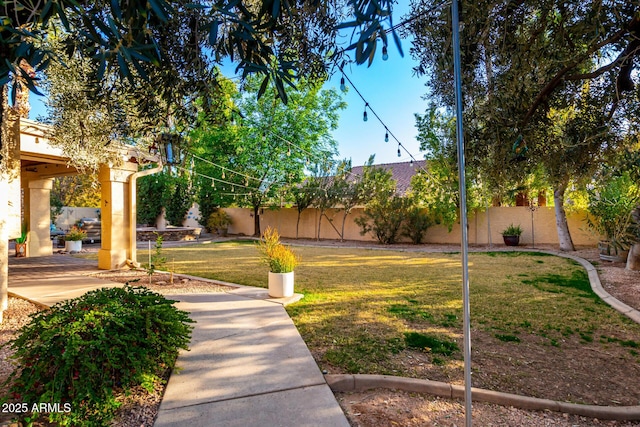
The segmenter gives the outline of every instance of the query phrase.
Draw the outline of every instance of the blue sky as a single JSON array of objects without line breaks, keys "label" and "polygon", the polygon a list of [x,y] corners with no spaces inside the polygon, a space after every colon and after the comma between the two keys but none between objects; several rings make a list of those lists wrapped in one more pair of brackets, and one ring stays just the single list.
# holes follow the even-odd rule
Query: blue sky
[{"label": "blue sky", "polygon": [[[345,73],[391,132],[416,159],[420,160],[424,157],[419,151],[419,145],[416,139],[415,113],[424,113],[428,102],[423,99],[426,90],[424,83],[425,79],[414,76],[412,69],[415,63],[408,54],[410,43],[405,39],[402,44],[405,56],[401,57],[394,44],[389,44],[389,59],[384,62],[378,54],[370,67],[353,65],[344,69]],[[341,113],[339,127],[334,133],[334,138],[339,142],[340,158],[351,158],[354,166],[364,164],[371,154],[375,154],[375,163],[391,163],[401,161],[409,161],[410,157],[405,150],[401,150],[401,157],[397,156],[398,144],[390,134],[389,142],[384,142],[385,128],[369,110],[367,123],[363,121],[364,103],[351,86],[344,97],[348,105]],[[339,90],[341,74],[335,74],[327,84]]]}]

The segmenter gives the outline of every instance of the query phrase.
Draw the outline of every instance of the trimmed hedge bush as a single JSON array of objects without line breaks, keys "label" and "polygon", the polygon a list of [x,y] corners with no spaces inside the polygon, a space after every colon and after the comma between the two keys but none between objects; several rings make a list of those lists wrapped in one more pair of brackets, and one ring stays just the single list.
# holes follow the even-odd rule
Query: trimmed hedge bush
[{"label": "trimmed hedge bush", "polygon": [[[49,421],[61,425],[104,426],[112,419],[119,405],[114,396],[139,384],[150,390],[155,380],[174,365],[179,349],[188,349],[193,322],[186,313],[175,308],[172,301],[143,287],[133,287],[128,284],[121,288],[101,289],[89,292],[81,297],[63,302],[35,315],[29,324],[22,328],[18,337],[8,344],[14,349],[18,368],[6,382],[11,384],[9,397],[18,402],[58,404],[71,410],[49,413]],[[38,418],[38,413],[22,414],[26,422]]]}]

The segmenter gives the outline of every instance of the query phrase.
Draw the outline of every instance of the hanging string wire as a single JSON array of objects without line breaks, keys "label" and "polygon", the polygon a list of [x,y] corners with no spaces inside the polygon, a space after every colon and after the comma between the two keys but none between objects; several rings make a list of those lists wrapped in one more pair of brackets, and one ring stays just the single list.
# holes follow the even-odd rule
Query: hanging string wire
[{"label": "hanging string wire", "polygon": [[419,161],[405,146],[393,133],[389,128],[387,124],[385,123],[371,106],[371,105],[365,98],[355,85],[351,79],[345,74],[343,68],[340,66],[338,66],[343,75],[355,91],[365,104],[366,107],[374,116],[385,129],[385,142],[390,135],[398,144],[398,153],[400,157],[402,150],[407,153],[410,159],[410,163],[418,168],[430,177],[433,177],[430,173]]},{"label": "hanging string wire", "polygon": [[247,185],[235,183],[218,178],[214,177],[195,171],[190,171],[182,166],[176,165],[175,167],[181,170],[212,181],[213,182],[221,183],[225,185],[247,189],[251,189],[254,190],[259,191],[259,189],[255,187],[251,187]]},{"label": "hanging string wire", "polygon": [[213,166],[218,167],[231,173],[242,176],[242,177],[260,182],[261,183],[264,181],[259,179],[260,178],[253,177],[237,171],[235,171],[224,166],[220,165],[208,160],[201,157],[191,152],[188,152],[192,157],[199,160],[209,164]]},{"label": "hanging string wire", "polygon": [[[291,147],[291,146],[304,153],[308,155],[308,157],[316,159],[323,160],[321,154],[315,154],[308,151],[296,144],[270,130],[270,133],[277,138],[278,138],[286,143]],[[357,178],[360,176],[357,174],[355,174],[349,170],[343,171],[343,174],[352,176],[353,178]],[[329,159],[329,163],[331,167],[335,166],[340,162],[338,161]]]},{"label": "hanging string wire", "polygon": [[348,75],[345,74],[343,69],[341,66],[337,66],[356,93],[362,100],[365,104],[367,110],[368,109],[385,129],[385,140],[387,134],[393,138],[398,144],[401,149],[405,151],[414,162],[418,160],[414,156],[402,143],[389,128],[387,124],[383,121],[370,104],[358,89]]}]

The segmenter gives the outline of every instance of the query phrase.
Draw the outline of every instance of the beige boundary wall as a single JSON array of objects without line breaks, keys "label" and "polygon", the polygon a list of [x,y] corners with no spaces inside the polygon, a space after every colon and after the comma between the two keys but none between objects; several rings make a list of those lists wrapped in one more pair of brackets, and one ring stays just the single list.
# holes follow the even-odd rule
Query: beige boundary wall
[{"label": "beige boundary wall", "polygon": [[[469,216],[469,245],[503,244],[501,231],[512,223],[522,227],[521,245],[532,245],[532,214],[528,207],[493,207],[486,211],[480,211]],[[271,209],[265,208],[260,216],[261,231],[270,226],[277,229],[281,236],[294,238],[296,233],[297,210],[293,208]],[[536,244],[545,244],[558,245],[554,207],[541,207],[533,212],[533,235]],[[587,230],[583,212],[577,212],[568,215],[569,228],[575,245],[582,246],[597,246],[598,237]],[[254,221],[252,209],[238,208],[226,208],[225,210],[234,219],[228,233],[235,234],[253,235]],[[460,225],[456,224],[450,233],[445,226],[433,226],[426,232],[425,243],[444,244],[458,244],[461,239]],[[333,225],[324,217],[321,224],[321,239],[340,239],[339,233],[332,226],[340,230],[342,226],[343,211],[339,209],[330,209],[326,215],[332,219]],[[319,212],[315,209],[311,208],[302,212],[299,228],[299,238],[316,238]],[[353,220],[362,214],[362,209],[354,209],[347,219],[345,225],[345,240],[376,241],[370,234],[364,236],[360,235],[360,229]]]}]

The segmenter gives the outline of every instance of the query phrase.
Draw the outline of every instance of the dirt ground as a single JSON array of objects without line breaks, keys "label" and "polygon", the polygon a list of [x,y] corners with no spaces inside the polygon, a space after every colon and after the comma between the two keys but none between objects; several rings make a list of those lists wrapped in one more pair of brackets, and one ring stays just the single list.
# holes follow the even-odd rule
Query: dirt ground
[{"label": "dirt ground", "polygon": [[[544,352],[534,350],[533,346],[504,344],[497,347],[494,339],[491,346],[482,345],[488,338],[479,331],[472,331],[472,356],[473,386],[499,391],[558,400],[603,405],[640,405],[640,359],[619,346],[603,347],[597,343],[587,347],[586,358],[583,342],[580,351],[572,350],[571,341],[559,347],[544,346]],[[336,397],[353,427],[404,426],[465,426],[464,402],[400,391],[378,389],[363,392],[337,393]],[[627,422],[600,420],[552,412],[529,411],[473,402],[473,423],[480,426],[640,426],[640,421]],[[584,249],[573,253],[594,262],[606,291],[629,306],[640,309],[640,272],[626,271],[622,263],[601,262],[595,249]],[[427,354],[416,351],[404,351],[397,356],[413,377],[462,384],[462,367],[451,372],[433,370]],[[224,292],[225,287],[197,281],[174,278],[173,284],[169,275],[156,274],[150,279],[143,272],[136,277],[141,279],[137,284],[144,285],[164,294],[191,292]],[[155,395],[130,399],[114,426],[152,426],[160,401],[161,391]],[[7,319],[26,319],[32,307],[23,301],[14,301],[5,315]],[[19,320],[11,320],[0,325],[0,342],[5,342],[19,327]],[[12,368],[8,367],[6,349],[0,355],[0,380],[5,379]],[[109,274],[110,279],[124,282],[135,278],[129,273]]]}]

